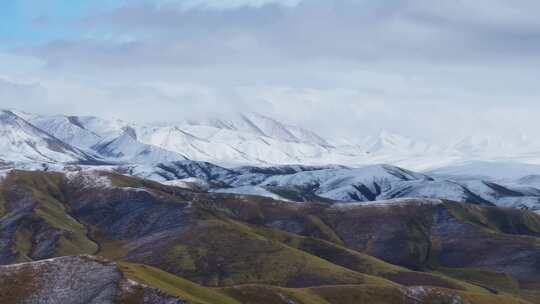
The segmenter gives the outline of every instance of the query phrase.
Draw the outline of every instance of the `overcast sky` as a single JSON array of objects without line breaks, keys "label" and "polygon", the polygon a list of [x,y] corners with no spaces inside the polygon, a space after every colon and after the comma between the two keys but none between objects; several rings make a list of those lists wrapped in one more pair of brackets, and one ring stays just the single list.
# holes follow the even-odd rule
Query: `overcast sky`
[{"label": "overcast sky", "polygon": [[498,135],[511,138],[521,133],[533,138],[540,127],[540,0],[162,0],[104,0],[82,1],[47,0],[3,0],[0,9],[0,107],[43,113],[90,114],[139,121],[175,120],[204,114],[221,115],[234,111],[255,111],[275,117],[286,122],[310,128],[328,137],[359,137],[384,128],[406,135],[442,141],[469,135]]}]

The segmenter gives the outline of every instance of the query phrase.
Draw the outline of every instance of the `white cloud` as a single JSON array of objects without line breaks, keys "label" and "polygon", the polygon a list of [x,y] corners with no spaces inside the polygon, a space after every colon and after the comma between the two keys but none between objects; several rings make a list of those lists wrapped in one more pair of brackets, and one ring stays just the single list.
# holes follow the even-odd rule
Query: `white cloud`
[{"label": "white cloud", "polygon": [[201,8],[220,9],[234,9],[247,6],[252,7],[262,7],[262,6],[275,4],[292,7],[297,5],[303,0],[185,0],[181,1],[175,0],[165,0],[161,3],[168,4],[179,4],[185,9]]},{"label": "white cloud", "polygon": [[[307,126],[328,136],[356,137],[384,128],[411,135],[445,140],[452,136],[495,133],[513,136],[518,130],[533,135],[540,125],[534,118],[540,114],[540,89],[537,84],[540,74],[540,29],[536,13],[540,6],[536,1],[483,0],[471,1],[386,0],[382,1],[323,0],[301,1],[211,1],[165,2],[159,7],[141,0],[113,11],[81,20],[84,39],[56,41],[35,47],[16,50],[18,56],[0,57],[0,75],[17,87],[4,90],[2,105],[15,103],[10,99],[26,100],[20,107],[30,111],[39,110],[111,116],[141,120],[170,120],[211,111],[220,113],[233,110],[253,110],[273,115],[288,122]],[[48,94],[15,95],[23,91],[32,91],[32,86],[38,86]]]}]

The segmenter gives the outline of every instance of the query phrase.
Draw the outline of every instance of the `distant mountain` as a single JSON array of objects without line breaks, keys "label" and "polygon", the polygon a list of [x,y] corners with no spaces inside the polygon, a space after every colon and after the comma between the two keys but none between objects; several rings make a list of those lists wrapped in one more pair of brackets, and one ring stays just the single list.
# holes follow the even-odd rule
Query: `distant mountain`
[{"label": "distant mountain", "polygon": [[519,137],[510,139],[506,139],[496,136],[468,136],[455,144],[454,145],[455,150],[468,156],[499,156],[520,154],[526,151],[533,150],[535,149],[534,145],[526,139],[522,137]]},{"label": "distant mountain", "polygon": [[[330,140],[304,128],[289,125],[267,116],[250,112],[223,117],[213,117],[202,119],[190,119],[176,123],[135,124],[120,120],[111,120],[87,116],[37,115],[14,111],[3,111],[25,122],[27,129],[41,130],[41,135],[52,138],[71,150],[67,155],[60,151],[54,156],[50,153],[39,154],[26,144],[25,151],[0,154],[0,162],[27,161],[70,162],[85,158],[89,155],[107,162],[116,163],[148,165],[185,160],[205,161],[229,167],[245,166],[308,165],[316,166],[339,165],[354,167],[384,163],[420,171],[454,167],[465,162],[482,161],[540,163],[540,147],[524,137],[508,140],[497,137],[470,136],[459,141],[442,144],[411,138],[386,130],[371,135],[354,138],[337,137]],[[25,145],[23,140],[16,145],[20,148]],[[4,128],[11,128],[6,122]],[[87,156],[73,156],[81,153]],[[535,171],[527,174],[540,173]]]},{"label": "distant mountain", "polygon": [[540,189],[540,175],[536,174],[531,174],[533,175],[528,175],[520,178],[515,181],[516,186],[517,185],[534,187]]},{"label": "distant mountain", "polygon": [[[174,125],[136,125],[117,120],[113,121],[92,117],[54,116],[40,116],[4,110],[0,118],[3,146],[0,156],[0,168],[12,168],[63,171],[66,164],[108,163],[108,169],[126,174],[174,184],[191,186],[211,191],[263,196],[297,202],[314,201],[329,203],[344,202],[367,202],[377,200],[410,197],[439,198],[478,204],[489,204],[540,211],[540,191],[534,176],[540,175],[540,165],[523,164],[509,161],[471,161],[457,164],[452,159],[461,153],[457,149],[439,146],[417,141],[385,131],[374,137],[369,137],[359,146],[333,146],[312,132],[282,124],[273,119],[258,114],[240,115],[235,119],[223,120],[211,120]],[[391,165],[361,165],[372,162],[405,164],[417,162],[425,165],[432,162],[447,162],[451,165],[422,174]],[[231,168],[235,164],[249,164],[253,166]],[[347,164],[353,162],[353,167],[326,164]],[[213,164],[226,164],[229,168]],[[300,165],[283,165],[293,163]]]},{"label": "distant mountain", "polygon": [[405,166],[421,163],[425,166],[450,162],[438,146],[411,139],[385,131],[376,136],[360,140],[360,144],[334,144],[311,131],[295,126],[284,124],[272,118],[256,113],[239,114],[226,118],[208,118],[200,120],[190,120],[174,124],[163,123],[146,125],[131,124],[120,120],[108,120],[95,117],[54,115],[48,116],[19,113],[31,124],[68,144],[92,154],[96,154],[109,161],[142,164],[153,164],[188,159],[212,162],[229,166],[248,165],[288,165],[293,164],[316,165],[338,164],[354,166],[373,163],[395,163]]},{"label": "distant mountain", "polygon": [[329,163],[335,162],[340,153],[321,137],[310,131],[297,127],[285,125],[271,118],[254,113],[247,115],[240,115],[230,120],[210,119],[174,124],[142,125],[130,124],[119,120],[111,121],[94,117],[26,115],[28,120],[37,127],[69,144],[92,153],[96,153],[102,157],[111,161],[118,161],[141,164],[152,164],[171,161],[189,159],[209,161],[225,164],[287,164],[324,162],[326,158]]},{"label": "distant mountain", "polygon": [[37,127],[51,134],[65,142],[77,147],[90,153],[96,154],[109,161],[148,164],[163,162],[182,160],[187,159],[183,155],[154,146],[145,144],[137,140],[137,131],[130,125],[120,120],[106,120],[95,117],[59,116],[48,116],[28,115],[29,121]]},{"label": "distant mountain", "polygon": [[432,175],[457,177],[466,178],[478,178],[510,181],[521,178],[526,176],[540,174],[540,164],[530,164],[511,161],[506,161],[502,160],[498,161],[475,160],[473,161],[468,161],[455,163],[448,166],[443,167],[428,171],[427,173]]},{"label": "distant mountain", "polygon": [[117,161],[130,163],[151,164],[162,162],[166,162],[182,160],[186,160],[187,158],[177,153],[160,148],[155,146],[144,144],[137,140],[136,137],[128,132],[124,132],[123,134],[111,140],[105,140],[91,147],[92,150],[96,152],[101,156],[105,158]]},{"label": "distant mountain", "polygon": [[254,113],[248,115],[240,114],[230,120],[211,118],[199,121],[191,120],[185,123],[171,126],[151,127],[144,127],[139,130],[139,139],[143,142],[185,155],[188,159],[207,161],[224,164],[247,164],[260,165],[310,163],[318,162],[320,157],[327,157],[339,153],[326,141],[315,133],[298,127],[288,126],[268,117]]},{"label": "distant mountain", "polygon": [[121,173],[153,180],[170,185],[199,189],[203,188],[207,191],[261,196],[296,202],[320,202],[328,204],[364,202],[402,198],[423,198],[444,199],[482,205],[493,205],[531,210],[540,213],[540,188],[533,184],[537,180],[533,175],[523,179],[519,183],[512,180],[503,180],[499,182],[479,177],[469,177],[457,178],[453,176],[447,177],[423,174],[389,165],[372,165],[358,168],[338,167],[288,166],[266,167],[244,167],[229,169],[205,162],[181,161],[182,162],[165,163],[154,166],[130,165],[118,167],[113,170]]},{"label": "distant mountain", "polygon": [[426,142],[416,140],[390,132],[386,130],[382,130],[377,136],[369,136],[362,141],[361,144],[365,148],[367,153],[372,154],[398,154],[403,155],[419,153],[424,154],[442,150],[442,148]]},{"label": "distant mountain", "polygon": [[0,110],[0,160],[7,162],[43,162],[48,163],[59,162],[63,163],[74,162],[95,162],[96,158],[75,147],[68,144],[36,127],[11,111],[4,110]]}]

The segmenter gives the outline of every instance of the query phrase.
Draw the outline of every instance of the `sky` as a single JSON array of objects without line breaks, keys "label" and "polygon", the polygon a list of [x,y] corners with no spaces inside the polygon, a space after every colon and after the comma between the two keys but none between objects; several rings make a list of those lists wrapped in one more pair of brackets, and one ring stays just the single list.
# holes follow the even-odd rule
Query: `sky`
[{"label": "sky", "polygon": [[55,0],[3,0],[0,6],[0,107],[46,114],[56,113],[115,117],[139,122],[179,120],[192,117],[229,115],[234,112],[254,111],[274,117],[287,123],[309,128],[329,138],[347,138],[353,141],[383,129],[416,138],[443,142],[469,136],[534,137],[540,126],[540,17],[540,2],[536,0],[218,0],[97,0],[90,1]]}]

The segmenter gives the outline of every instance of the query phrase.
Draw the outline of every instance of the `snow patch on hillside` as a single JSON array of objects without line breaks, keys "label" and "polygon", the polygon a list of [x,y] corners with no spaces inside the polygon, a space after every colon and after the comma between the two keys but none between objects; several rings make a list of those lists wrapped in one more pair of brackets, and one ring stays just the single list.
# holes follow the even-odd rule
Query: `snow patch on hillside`
[{"label": "snow patch on hillside", "polygon": [[443,204],[443,201],[439,199],[417,198],[398,198],[400,199],[382,200],[373,201],[365,202],[359,202],[337,203],[330,207],[340,209],[349,209],[359,207],[390,207],[398,205],[413,205],[417,206],[422,205],[431,205],[429,206],[439,205]]},{"label": "snow patch on hillside", "polygon": [[222,193],[240,194],[247,195],[252,195],[266,197],[277,200],[286,201],[290,201],[274,193],[267,190],[263,187],[257,186],[242,186],[240,187],[232,188],[228,188],[213,190],[213,192]]},{"label": "snow patch on hillside", "polygon": [[4,179],[8,176],[11,171],[11,169],[6,169],[8,170],[0,170],[0,183],[3,182]]},{"label": "snow patch on hillside", "polygon": [[436,288],[421,286],[414,286],[412,287],[408,287],[403,289],[405,295],[408,299],[419,303],[423,303],[427,300],[434,299],[438,299],[442,302],[452,304],[469,304],[470,302],[463,299],[460,295],[443,292]]},{"label": "snow patch on hillside", "polygon": [[79,185],[83,188],[109,188],[113,187],[112,181],[108,177],[97,171],[89,170],[90,171],[67,172],[66,176],[71,183],[75,183]]},{"label": "snow patch on hillside", "polygon": [[198,178],[190,177],[189,178],[181,179],[166,181],[161,182],[161,183],[166,185],[189,189],[193,189],[206,191],[210,189],[210,184],[206,181]]}]

